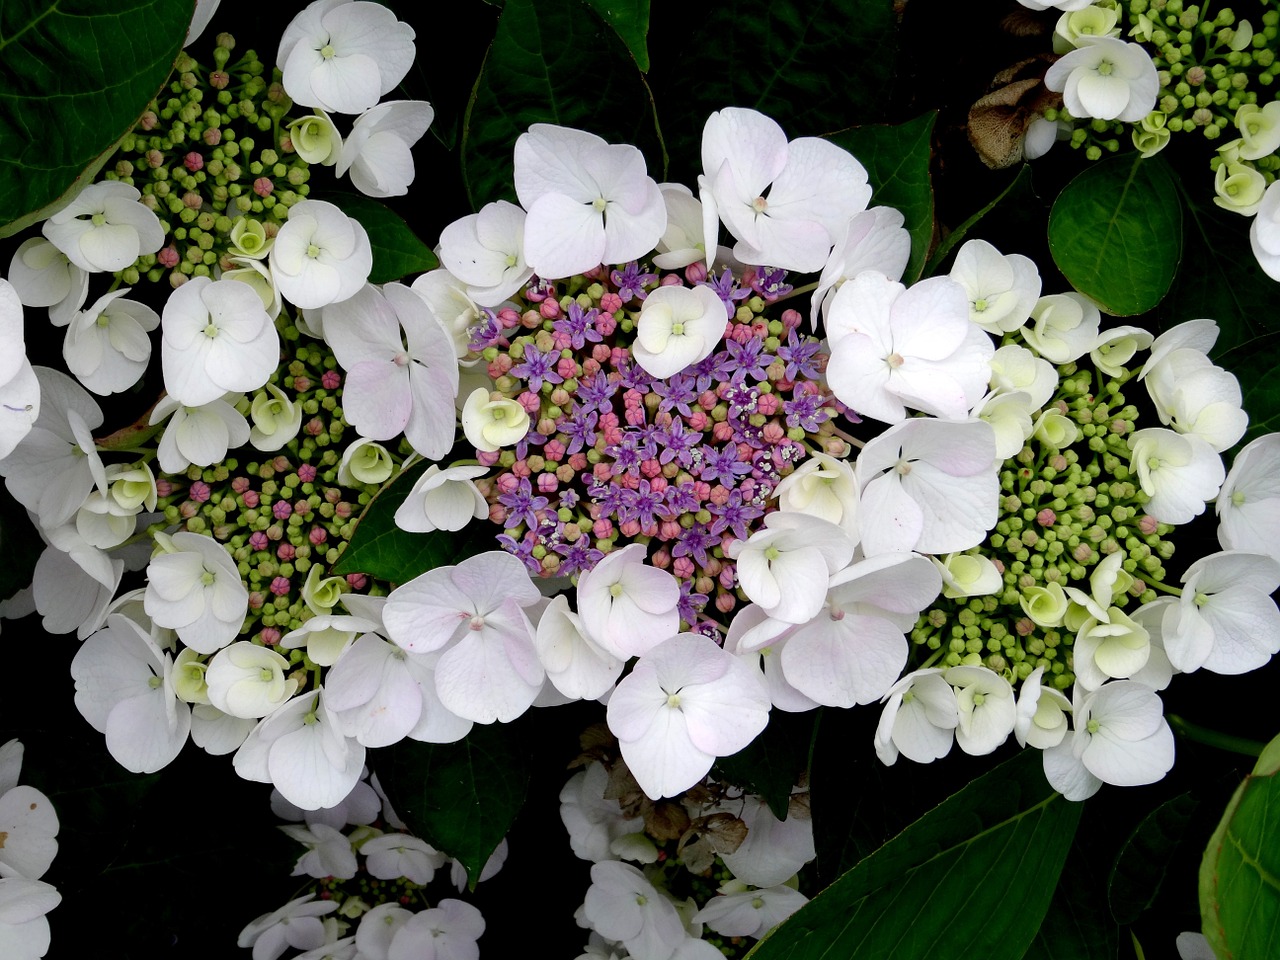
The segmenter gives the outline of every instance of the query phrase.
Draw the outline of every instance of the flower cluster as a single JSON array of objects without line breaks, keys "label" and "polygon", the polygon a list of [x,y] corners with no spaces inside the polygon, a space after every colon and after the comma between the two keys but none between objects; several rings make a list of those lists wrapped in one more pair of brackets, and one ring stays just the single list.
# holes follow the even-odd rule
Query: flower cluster
[{"label": "flower cluster", "polygon": [[[311,877],[313,889],[249,923],[240,934],[238,946],[252,949],[253,960],[275,960],[291,948],[304,951],[300,958],[345,957],[384,958],[420,956],[429,948],[434,956],[478,957],[477,939],[484,933],[485,921],[476,907],[452,897],[426,900],[426,889],[451,860],[411,833],[399,820],[379,790],[376,778],[360,779],[342,802],[317,810],[299,810],[274,791],[271,808],[282,819],[293,821],[279,829],[306,848],[296,864],[292,875]],[[481,882],[498,871],[505,857],[505,843],[481,872]],[[454,861],[451,880],[460,891],[465,885],[465,871]]]},{"label": "flower cluster", "polygon": [[5,956],[20,960],[39,960],[50,948],[51,934],[46,914],[60,903],[61,897],[55,887],[40,879],[49,868],[58,851],[59,820],[51,802],[40,790],[18,783],[24,752],[23,744],[15,739],[0,746],[0,860],[0,944]]}]

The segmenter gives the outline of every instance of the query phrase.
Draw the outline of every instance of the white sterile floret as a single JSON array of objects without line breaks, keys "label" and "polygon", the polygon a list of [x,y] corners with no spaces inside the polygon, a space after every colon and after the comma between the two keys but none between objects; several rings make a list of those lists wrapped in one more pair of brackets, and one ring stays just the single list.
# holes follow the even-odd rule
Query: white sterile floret
[{"label": "white sterile floret", "polygon": [[1084,45],[1094,37],[1103,36],[1117,37],[1121,35],[1119,7],[1111,7],[1096,4],[1073,10],[1065,10],[1059,18],[1055,26],[1053,40],[1054,53],[1062,54]]},{"label": "white sterile floret", "polygon": [[856,213],[837,237],[811,298],[811,321],[816,325],[820,312],[824,316],[835,293],[846,281],[867,270],[876,271],[895,281],[900,281],[909,261],[911,250],[910,234],[904,228],[905,218],[901,212],[892,207],[876,206]]},{"label": "white sterile floret", "polygon": [[1073,696],[1073,730],[1056,746],[1043,750],[1043,765],[1048,782],[1069,800],[1082,800],[1094,795],[1104,782],[1119,786],[1135,786],[1154,782],[1162,778],[1172,766],[1174,758],[1174,737],[1164,717],[1161,699],[1151,688],[1132,680],[1119,680],[1107,684],[1086,695],[1078,686]]},{"label": "white sterile floret", "polygon": [[1137,123],[1155,108],[1160,85],[1155,66],[1146,50],[1138,44],[1110,37],[1082,38],[1084,45],[1064,55],[1050,67],[1045,76],[1045,84],[1050,90],[1062,93],[1065,106],[1072,116]]},{"label": "white sterile floret", "polygon": [[382,611],[387,634],[394,643],[415,654],[443,651],[435,668],[436,689],[445,708],[459,717],[481,723],[508,722],[529,709],[542,687],[545,676],[534,649],[532,626],[525,608],[537,605],[541,598],[521,560],[503,551],[489,551],[452,565],[427,571],[392,591]]},{"label": "white sterile floret", "polygon": [[448,858],[419,838],[405,833],[387,833],[367,840],[360,846],[360,853],[365,859],[365,867],[371,875],[380,879],[395,880],[403,877],[421,886],[428,884]]},{"label": "white sterile floret", "polygon": [[635,960],[659,960],[670,957],[674,946],[687,938],[683,924],[671,900],[648,881],[640,870],[628,864],[610,860],[593,865],[590,872],[592,882],[586,893],[581,913],[586,925],[608,939],[625,944],[629,956]]},{"label": "white sterile floret", "polygon": [[275,63],[280,64],[284,89],[296,103],[339,113],[357,114],[371,107],[399,84],[411,67],[415,56],[415,31],[408,24],[398,21],[394,13],[382,4],[360,0],[316,0],[299,13],[283,32]]},{"label": "white sterile floret", "polygon": [[723,338],[726,320],[725,307],[717,293],[707,285],[690,288],[681,286],[663,286],[649,293],[640,310],[632,353],[638,365],[656,379],[669,377],[710,356]]},{"label": "white sterile floret", "polygon": [[246,419],[230,403],[221,398],[197,407],[186,406],[173,396],[165,396],[152,409],[149,423],[153,425],[172,415],[158,446],[158,461],[163,472],[179,475],[192,465],[209,466],[224,459],[228,450],[242,445],[249,440],[251,429]]},{"label": "white sterile floret", "polygon": [[44,793],[33,787],[17,783],[21,768],[23,746],[16,738],[0,746],[0,832],[4,837],[4,844],[0,848],[0,878],[21,877],[37,881],[49,868],[59,848],[56,838],[59,828],[59,820],[52,804]]},{"label": "white sterile floret", "polygon": [[700,634],[679,634],[658,644],[643,655],[610,696],[607,712],[608,729],[618,738],[622,755],[644,793],[652,799],[676,795],[701,781],[717,758],[734,754],[745,747],[767,725],[770,702],[762,674],[748,662],[721,649],[714,641]]},{"label": "white sterile floret", "polygon": [[347,374],[343,387],[343,416],[362,436],[375,440],[391,440],[402,433],[416,451],[429,459],[438,459],[449,453],[456,431],[454,403],[458,387],[458,366],[449,337],[423,300],[403,284],[389,283],[380,292],[369,284],[340,306],[325,311],[325,337]]},{"label": "white sterile floret", "polygon": [[980,554],[960,553],[951,553],[942,558],[930,557],[943,577],[943,595],[950,598],[972,597],[996,594],[1003,589],[1003,579],[1000,571],[991,559]]},{"label": "white sterile floret", "polygon": [[[500,200],[485,205],[477,214],[468,215],[446,226],[441,232],[438,252],[441,264],[466,287],[467,295],[478,304],[493,308],[516,293],[534,273],[524,258],[524,227],[526,215],[523,209],[507,201]],[[419,283],[415,280],[414,289],[418,290]]]},{"label": "white sterile floret", "polygon": [[151,343],[147,334],[160,324],[160,316],[144,304],[122,298],[130,289],[124,288],[106,294],[87,309],[76,313],[67,327],[63,345],[63,357],[68,369],[86,388],[99,395],[106,395],[127,390],[140,380],[146,370],[151,354]]},{"label": "white sterile floret", "polygon": [[273,383],[266,383],[264,389],[255,394],[251,401],[250,412],[251,425],[249,442],[255,449],[265,452],[273,452],[280,449],[296,437],[301,426],[302,408],[301,403],[295,403],[286,393]]},{"label": "white sterile floret", "polygon": [[309,165],[335,165],[342,152],[343,142],[341,136],[329,115],[324,110],[317,110],[315,114],[300,118],[291,122],[287,129],[295,151]]},{"label": "white sterile floret", "polygon": [[303,200],[291,207],[288,220],[281,226],[270,255],[270,270],[282,295],[297,307],[312,309],[343,301],[357,293],[366,283],[372,267],[372,248],[364,227],[333,204],[317,200]]},{"label": "white sterile floret", "polygon": [[190,706],[178,699],[173,686],[171,659],[140,626],[119,614],[108,617],[106,625],[86,639],[71,663],[71,672],[76,684],[75,704],[83,716],[97,730],[105,734],[107,748],[117,762],[133,772],[148,773],[161,769],[175,758],[187,739],[191,724]]},{"label": "white sterile floret", "polygon": [[245,285],[256,294],[270,317],[278,317],[284,304],[274,277],[271,273],[268,265],[261,260],[240,256],[228,258],[230,264],[237,265],[223,271],[221,279],[237,282]]},{"label": "white sterile floret", "polygon": [[410,289],[426,302],[432,313],[442,325],[453,341],[456,354],[462,366],[479,364],[477,359],[464,360],[470,354],[471,330],[484,316],[482,309],[473,298],[468,287],[464,282],[442,267],[422,274],[413,281]]},{"label": "white sterile floret", "polygon": [[826,320],[831,353],[826,376],[835,396],[862,416],[897,424],[906,418],[908,408],[954,420],[963,419],[986,390],[994,347],[989,337],[969,319],[964,289],[947,277],[930,278],[907,288],[875,271],[865,271],[843,285],[832,300]]},{"label": "white sterile floret", "polygon": [[1028,319],[1041,291],[1041,279],[1033,260],[1018,254],[1002,255],[994,246],[982,239],[966,241],[959,251],[949,276],[964,288],[968,298],[970,319],[989,333],[997,336],[1014,331]]},{"label": "white sterile floret", "polygon": [[989,361],[991,372],[990,386],[992,391],[998,394],[1022,392],[1029,396],[1028,413],[1036,411],[1045,405],[1059,386],[1057,372],[1049,361],[1035,355],[1031,350],[1016,344],[1007,344],[997,349]]},{"label": "white sterile floret", "polygon": [[772,619],[798,624],[806,623],[822,610],[830,578],[848,565],[857,545],[841,528],[830,522],[808,514],[778,511],[765,516],[765,526],[745,541],[735,540],[728,547],[728,555],[736,561],[737,574],[742,591]]},{"label": "white sterile floret", "polygon": [[789,917],[808,902],[808,898],[790,887],[782,885],[761,889],[750,889],[740,882],[734,881],[720,889],[694,916],[694,921],[705,923],[708,928],[724,936],[759,938]]},{"label": "white sterile floret", "polygon": [[880,699],[900,675],[909,653],[905,633],[910,631],[923,609],[937,597],[943,581],[929,560],[916,554],[896,553],[861,559],[832,576],[821,608],[811,620],[794,628],[783,640],[775,640],[781,671],[789,684],[816,703],[844,708]]},{"label": "white sterile floret", "polygon": [[559,810],[561,819],[569,836],[572,850],[577,857],[594,862],[620,858],[613,848],[616,841],[638,834],[643,834],[644,824],[642,817],[625,817],[618,799],[605,796],[609,780],[608,771],[602,763],[593,762],[570,778],[559,793]]},{"label": "white sterile floret", "polygon": [[87,272],[112,272],[122,270],[134,263],[140,255],[158,252],[164,241],[164,231],[156,214],[139,202],[141,194],[138,189],[117,181],[103,181],[86,186],[68,205],[45,221],[41,231],[74,265]]},{"label": "white sterile floret", "polygon": [[1120,377],[1138,350],[1145,349],[1153,343],[1153,335],[1141,328],[1127,325],[1102,331],[1090,350],[1090,359],[1098,370],[1109,377]]},{"label": "white sterile floret", "polygon": [[208,664],[205,673],[208,700],[221,711],[235,717],[258,719],[277,709],[295,693],[298,687],[298,678],[285,676],[290,667],[289,661],[271,648],[245,641],[237,641],[219,651]]},{"label": "white sterile floret", "polygon": [[1101,314],[1097,307],[1081,294],[1069,292],[1044,296],[1037,301],[1030,314],[1031,326],[1022,328],[1021,332],[1028,346],[1046,360],[1054,364],[1064,364],[1078,359],[1090,351],[1097,340],[1101,321]]},{"label": "white sterile floret", "polygon": [[492,399],[489,390],[481,387],[474,390],[468,397],[464,405],[459,419],[468,442],[481,452],[495,452],[506,446],[511,446],[523,439],[529,429],[530,419],[528,412],[518,402],[498,395]]},{"label": "white sterile floret", "polygon": [[713,225],[718,215],[738,242],[733,253],[743,263],[762,264],[804,272],[819,272],[850,219],[869,204],[871,192],[865,168],[850,153],[830,142],[813,136],[788,141],[780,125],[756,110],[732,107],[711,114],[704,126],[702,148],[704,212]]},{"label": "white sterile floret", "polygon": [[1257,104],[1241,104],[1233,121],[1241,136],[1241,143],[1237,155],[1244,160],[1258,160],[1268,156],[1280,148],[1280,103],[1274,100],[1261,106]]},{"label": "white sterile floret", "polygon": [[998,459],[1005,460],[1014,456],[1021,451],[1027,439],[1033,435],[1034,429],[1031,414],[1035,408],[1028,393],[1018,391],[1006,393],[991,393],[978,402],[971,413],[974,417],[990,424],[995,434],[996,454]]},{"label": "white sterile floret", "polygon": [[1219,453],[1229,450],[1243,435],[1248,425],[1248,415],[1242,407],[1242,394],[1239,382],[1233,374],[1216,365],[1201,351],[1189,348],[1178,348],[1167,353],[1156,366],[1149,368],[1145,383],[1161,421],[1179,433],[1200,437]]},{"label": "white sterile floret", "polygon": [[39,960],[45,956],[51,944],[51,933],[46,914],[61,902],[61,895],[54,886],[43,881],[14,877],[0,879],[0,947],[5,947],[7,960]]},{"label": "white sterile floret", "polygon": [[[663,183],[658,185],[663,197],[667,213],[667,225],[665,231],[656,244],[657,253],[653,258],[654,265],[665,270],[677,270],[706,259],[708,243],[704,233],[703,213],[701,204],[686,185],[675,183]],[[710,243],[714,247],[714,236]]]},{"label": "white sterile floret", "polygon": [[1020,746],[1031,746],[1038,749],[1047,749],[1060,743],[1068,732],[1068,717],[1072,708],[1071,702],[1061,691],[1043,684],[1044,666],[1037,668],[1021,682],[1018,696],[1014,730],[1014,734]]},{"label": "white sterile floret", "polygon": [[1223,209],[1246,217],[1255,215],[1260,208],[1268,185],[1264,174],[1249,163],[1224,160],[1216,169],[1214,184],[1215,195],[1213,199],[1215,204]]},{"label": "white sterile floret", "polygon": [[591,569],[580,573],[577,590],[577,609],[587,636],[612,656],[624,660],[646,653],[657,644],[676,634],[679,629],[678,603],[680,596],[679,583],[671,573],[646,564],[646,547],[641,544],[631,544],[609,554]]},{"label": "white sterile floret", "polygon": [[1183,575],[1182,597],[1167,606],[1161,619],[1161,635],[1170,661],[1177,670],[1188,673],[1201,668],[1220,674],[1240,674],[1264,666],[1280,649],[1280,614],[1270,596],[1280,587],[1280,562],[1258,554],[1229,551],[1209,555],[1192,563]]},{"label": "white sterile floret", "polygon": [[514,154],[513,181],[520,204],[528,212],[523,231],[526,262],[544,279],[563,279],[601,264],[625,263],[650,253],[666,228],[666,208],[656,182],[647,175],[644,157],[635,146],[611,144],[585,131],[547,124],[534,124],[517,139]]},{"label": "white sterile floret", "polygon": [[367,196],[381,198],[405,195],[414,179],[415,171],[411,149],[425,133],[434,118],[434,110],[426,101],[388,101],[374,106],[357,118],[342,147],[335,169],[336,176],[349,175],[354,186]]},{"label": "white sterile floret", "polygon": [[366,754],[365,748],[354,740],[343,735],[335,718],[325,702],[323,689],[316,689],[298,696],[259,721],[236,752],[233,761],[236,771],[245,779],[273,784],[286,799],[302,809],[314,809],[336,805],[347,796],[360,778]]},{"label": "white sterile floret", "polygon": [[231,392],[247,392],[262,387],[279,363],[279,336],[259,297],[246,285],[225,280],[213,281],[206,277],[196,277],[172,292],[166,302],[161,319],[162,338],[161,354],[166,392],[188,406],[201,406]]},{"label": "white sterile floret", "polygon": [[[538,621],[534,647],[550,681],[561,694],[572,699],[598,699],[610,691],[621,673],[625,659],[608,651],[587,632],[580,615],[569,610],[567,597],[561,595],[553,598]],[[664,625],[658,636],[663,637],[671,635],[677,627]]]},{"label": "white sterile floret", "polygon": [[899,753],[918,763],[926,763],[947,756],[954,742],[954,731],[959,721],[955,690],[943,677],[941,668],[926,668],[906,674],[890,688],[882,698],[884,706],[877,728],[874,741],[877,757],[887,765],[895,764]]},{"label": "white sterile floret", "polygon": [[1253,440],[1237,454],[1216,500],[1215,507],[1219,519],[1218,540],[1224,549],[1245,551],[1267,555],[1280,561],[1280,435],[1271,433]]},{"label": "white sterile floret", "polygon": [[1141,488],[1150,498],[1146,507],[1148,513],[1163,522],[1177,525],[1189,522],[1202,513],[1207,502],[1216,496],[1225,477],[1225,471],[1221,458],[1206,441],[1195,435],[1182,435],[1163,428],[1147,428],[1131,434],[1126,440],[1131,452],[1130,468],[1138,477]]},{"label": "white sterile floret", "polygon": [[1182,349],[1191,349],[1207,355],[1216,342],[1219,332],[1216,322],[1210,319],[1195,319],[1175,325],[1156,337],[1150,347],[1147,361],[1139,371],[1137,379],[1142,380],[1155,371],[1174,351]]},{"label": "white sterile floret", "polygon": [[[31,411],[17,413],[7,406],[0,411],[5,430],[0,436],[14,444],[0,464],[0,475],[4,475],[7,489],[24,507],[38,515],[41,526],[51,528],[64,524],[74,516],[95,484],[101,489],[106,487],[105,471],[91,432],[103,424],[103,415],[96,401],[72,378],[54,368],[22,366],[7,388],[0,389],[0,397],[10,388],[30,390]],[[6,405],[14,402],[6,397]]]},{"label": "white sterile floret", "polygon": [[866,444],[854,469],[862,492],[860,508],[863,552],[870,555],[891,551],[916,551],[936,554],[967,550],[981,542],[997,521],[999,493],[994,429],[981,419],[955,422],[916,417],[894,426]]},{"label": "white sterile floret", "polygon": [[234,560],[223,545],[209,536],[180,530],[169,538],[157,533],[156,539],[163,551],[153,558],[147,568],[147,583],[144,608],[156,625],[174,629],[184,643],[202,653],[211,654],[230,643],[239,632],[248,608],[248,591],[241,579]]},{"label": "white sterile floret", "polygon": [[1145,666],[1151,655],[1150,635],[1146,628],[1118,607],[1110,606],[1101,611],[1101,616],[1091,615],[1078,627],[1074,648],[1074,666],[1077,682],[1085,689],[1095,689],[1112,679],[1130,679]]},{"label": "white sterile floret", "polygon": [[[760,887],[774,886],[786,882],[816,857],[813,821],[806,805],[793,802],[789,804],[786,820],[779,820],[761,797],[748,794],[736,799],[725,798],[717,805],[703,811],[728,810],[738,816],[747,827],[747,836],[734,851],[721,854],[721,858],[737,881]],[[793,799],[797,791],[792,790]]]},{"label": "white sterile floret", "polygon": [[89,273],[74,264],[53,244],[43,237],[32,237],[22,243],[16,250],[10,263],[7,279],[17,293],[23,305],[33,307],[48,307],[51,322],[56,326],[64,326],[84,303],[88,292]]},{"label": "white sterile floret", "polygon": [[395,459],[385,446],[372,440],[362,437],[347,447],[338,465],[338,483],[343,485],[370,484],[380,485],[390,478],[396,467]]},{"label": "white sterile floret", "polygon": [[296,861],[292,875],[318,878],[333,877],[339,879],[350,879],[354,877],[359,867],[350,839],[336,828],[323,822],[309,825],[292,824],[279,826],[280,830],[292,839],[304,845],[307,851]]},{"label": "white sterile floret", "polygon": [[442,469],[436,464],[431,464],[415,482],[408,495],[395,512],[394,519],[398,528],[411,532],[430,532],[436,530],[456,531],[462,529],[473,519],[485,519],[489,514],[489,505],[473,481],[489,472],[489,467],[476,464],[461,464]]},{"label": "white sterile floret", "polygon": [[780,511],[805,513],[839,526],[855,544],[859,538],[858,517],[859,488],[853,469],[847,461],[815,450],[793,472],[782,479],[774,488]]},{"label": "white sterile floret", "polygon": [[325,929],[320,917],[339,909],[335,900],[314,901],[315,894],[311,893],[291,901],[279,909],[263,915],[250,923],[239,934],[237,945],[242,948],[253,948],[252,960],[276,960],[290,947],[300,950],[309,950],[325,944]]},{"label": "white sterile floret", "polygon": [[958,719],[955,734],[957,743],[963,751],[971,755],[979,756],[991,753],[1005,741],[1014,728],[1016,716],[1016,702],[1011,684],[1004,677],[985,667],[975,666],[958,666],[947,669],[942,676],[955,688]]}]

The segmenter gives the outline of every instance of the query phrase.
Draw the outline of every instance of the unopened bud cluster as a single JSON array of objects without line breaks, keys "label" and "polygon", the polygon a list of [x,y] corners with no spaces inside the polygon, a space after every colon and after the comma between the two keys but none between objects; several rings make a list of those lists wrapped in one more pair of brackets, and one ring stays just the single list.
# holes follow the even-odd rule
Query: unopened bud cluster
[{"label": "unopened bud cluster", "polygon": [[1162,583],[1175,545],[1166,538],[1173,528],[1157,522],[1144,511],[1148,498],[1131,473],[1127,437],[1134,432],[1139,411],[1125,400],[1122,389],[1131,374],[1126,370],[1116,379],[1102,380],[1092,371],[1073,362],[1059,367],[1059,388],[1049,406],[1073,420],[1079,431],[1075,442],[1060,449],[1033,436],[1018,454],[1006,462],[1001,472],[1000,519],[978,552],[994,561],[1004,577],[999,594],[972,598],[940,599],[919,621],[911,637],[918,646],[918,658],[945,666],[986,665],[1015,683],[1044,666],[1046,682],[1065,690],[1074,682],[1071,652],[1075,636],[1064,627],[1043,628],[1028,615],[1025,601],[1046,585],[1073,586],[1089,594],[1088,578],[1102,558],[1123,550],[1123,569],[1133,578],[1129,592],[1110,601],[1117,608],[1149,602],[1157,596],[1147,582]]},{"label": "unopened bud cluster", "polygon": [[152,103],[104,169],[104,178],[132,185],[142,192],[141,201],[159,216],[167,240],[160,252],[145,255],[120,274],[126,284],[135,285],[143,278],[177,286],[192,276],[213,276],[236,267],[231,257],[261,257],[292,205],[309,195],[309,165],[294,153],[286,129],[292,102],[280,86],[278,69],[272,74],[251,49],[232,61],[235,40],[222,33],[209,64],[199,64],[186,53],[180,54],[169,89]]}]

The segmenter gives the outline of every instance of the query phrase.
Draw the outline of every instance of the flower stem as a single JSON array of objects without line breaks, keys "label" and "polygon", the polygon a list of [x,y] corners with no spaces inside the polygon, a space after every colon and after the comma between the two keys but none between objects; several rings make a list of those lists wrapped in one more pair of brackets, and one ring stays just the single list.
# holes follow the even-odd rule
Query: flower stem
[{"label": "flower stem", "polygon": [[1197,742],[1220,749],[1254,757],[1260,756],[1265,744],[1252,739],[1234,736],[1193,723],[1177,715],[1171,714],[1166,718],[1172,729],[1180,735]]}]

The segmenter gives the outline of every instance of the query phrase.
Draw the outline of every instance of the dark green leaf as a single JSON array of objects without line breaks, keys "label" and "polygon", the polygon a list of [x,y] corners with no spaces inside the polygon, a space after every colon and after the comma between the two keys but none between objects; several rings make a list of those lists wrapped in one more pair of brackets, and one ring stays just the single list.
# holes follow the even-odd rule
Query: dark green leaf
[{"label": "dark green leaf", "polygon": [[873,190],[872,204],[894,207],[904,214],[906,228],[911,237],[911,255],[903,280],[909,284],[919,278],[933,237],[934,228],[933,193],[930,175],[931,137],[937,112],[929,112],[914,120],[896,126],[876,125],[853,128],[832,137],[832,141],[849,150],[866,167]]},{"label": "dark green leaf", "polygon": [[89,182],[164,83],[182,43],[194,9],[193,0],[122,0],[108,5],[95,0],[13,0],[0,6],[0,141],[6,145],[0,156],[0,236],[8,236],[51,213],[50,207]]},{"label": "dark green leaf", "polygon": [[512,176],[514,142],[531,124],[542,122],[586,130],[614,143],[631,143],[646,151],[650,174],[658,178],[665,161],[656,139],[651,99],[642,77],[615,31],[579,0],[507,0],[469,103],[462,140],[462,164],[468,193],[474,207],[499,199],[515,199]]},{"label": "dark green leaf", "polygon": [[816,960],[820,958],[895,960],[946,960],[981,957],[985,960],[1019,960],[1030,945],[1045,914],[1070,847],[1082,807],[1058,796],[1045,782],[1038,754],[1028,750],[966,786],[845,874],[759,943],[749,956],[758,960]]},{"label": "dark green leaf", "polygon": [[715,764],[716,775],[763,797],[774,816],[781,820],[786,820],[792,791],[808,768],[812,751],[811,746],[816,730],[818,711],[797,714],[774,711],[766,728],[746,748],[731,756],[719,758]]},{"label": "dark green leaf", "polygon": [[1212,354],[1217,357],[1276,328],[1275,309],[1276,283],[1261,270],[1250,248],[1248,219],[1225,211],[1210,202],[1198,184],[1189,192],[1179,183],[1185,214],[1183,221],[1183,246],[1189,261],[1179,273],[1169,294],[1161,304],[1159,312],[1165,328],[1189,319],[1209,317],[1216,320],[1222,330]]},{"label": "dark green leaf", "polygon": [[649,26],[650,0],[585,0],[605,22],[609,24],[624,43],[642,72],[648,72],[650,64],[646,41]]},{"label": "dark green leaf", "polygon": [[1236,790],[1204,852],[1199,880],[1203,932],[1219,958],[1243,960],[1280,956],[1280,844],[1276,844],[1276,824],[1280,819],[1280,740],[1279,736],[1267,745],[1253,771]]},{"label": "dark green leaf", "polygon": [[1132,924],[1154,903],[1168,867],[1199,803],[1190,793],[1183,793],[1162,804],[1145,817],[1121,849],[1114,863],[1108,883],[1108,899],[1112,915],[1119,924]]},{"label": "dark green leaf", "polygon": [[358,220],[368,233],[373,251],[373,266],[368,282],[379,284],[398,281],[410,274],[415,274],[435,269],[439,264],[433,252],[413,231],[403,218],[378,201],[360,194],[335,193],[324,197],[339,207],[349,216]]},{"label": "dark green leaf", "polygon": [[474,521],[459,532],[410,533],[401,529],[394,522],[395,511],[402,504],[418,478],[430,464],[419,462],[392,479],[373,499],[361,517],[354,535],[333,569],[334,574],[362,573],[393,583],[403,583],[434,567],[453,564],[488,549],[496,549],[494,538],[499,531],[486,520]]},{"label": "dark green leaf", "polygon": [[998,205],[1007,199],[1015,200],[1020,197],[1025,197],[1031,192],[1031,165],[1024,163],[1019,169],[1014,180],[991,201],[965,220],[941,241],[930,257],[922,272],[926,276],[932,276],[958,243],[964,240],[968,232],[972,228]]},{"label": "dark green leaf", "polygon": [[1280,431],[1280,333],[1272,333],[1258,338],[1229,351],[1218,358],[1219,364],[1237,376],[1242,389],[1243,406],[1249,415],[1249,427],[1238,445],[1243,445],[1267,433]]},{"label": "dark green leaf", "polygon": [[476,725],[462,741],[450,744],[426,744],[408,739],[373,755],[373,764],[394,808],[413,833],[460,862],[466,868],[472,890],[487,859],[507,833],[523,803],[529,778],[528,755],[510,725]]},{"label": "dark green leaf", "polygon": [[[897,29],[892,0],[813,0],[807,3],[778,3],[767,0],[742,0],[734,3],[705,4],[673,30],[655,30],[649,38],[657,75],[664,64],[684,75],[689,63],[698,64],[674,100],[662,104],[661,116],[673,156],[683,165],[697,161],[703,124],[710,113],[729,106],[752,107],[780,122],[789,137],[827,134],[858,124],[872,123],[885,119],[894,82],[893,67],[897,42]],[[679,177],[689,176],[682,167]]]},{"label": "dark green leaf", "polygon": [[1107,914],[1105,892],[1081,847],[1077,845],[1072,850],[1054,893],[1050,906],[1031,946],[1022,960],[1116,960],[1119,948],[1119,927]]},{"label": "dark green leaf", "polygon": [[1170,289],[1181,255],[1182,208],[1173,174],[1161,156],[1144,159],[1133,153],[1099,161],[1074,178],[1063,190],[1053,205],[1048,228],[1050,248],[1056,265],[1076,289],[1095,300],[1106,313],[1119,316],[1133,316],[1153,309]]}]

